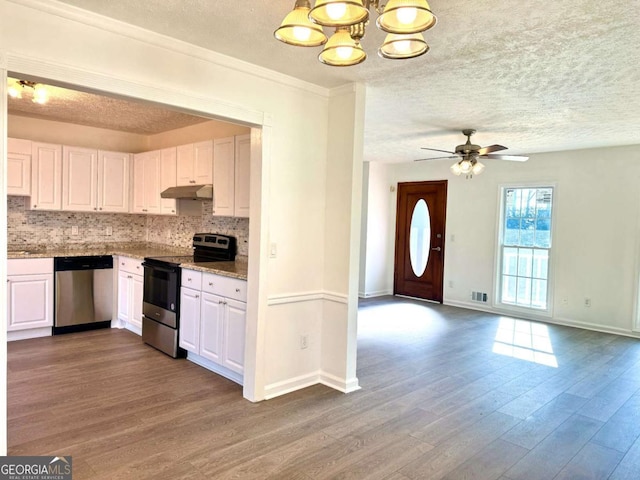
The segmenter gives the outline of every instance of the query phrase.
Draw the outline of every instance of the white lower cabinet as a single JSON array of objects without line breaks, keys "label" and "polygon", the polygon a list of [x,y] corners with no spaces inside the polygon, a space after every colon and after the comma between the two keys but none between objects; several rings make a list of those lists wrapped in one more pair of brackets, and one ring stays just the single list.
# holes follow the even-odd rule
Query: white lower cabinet
[{"label": "white lower cabinet", "polygon": [[54,307],[54,284],[53,261],[52,257],[42,259],[10,259],[7,263],[7,323],[8,339],[13,340],[51,335],[51,329],[53,325]]},{"label": "white lower cabinet", "polygon": [[[246,313],[246,281],[208,273],[195,272],[183,269],[183,283],[197,288],[181,287],[180,319],[180,346],[189,352],[188,359],[241,384],[244,368]],[[193,281],[188,283],[188,277]]]},{"label": "white lower cabinet", "polygon": [[118,283],[117,306],[118,318],[122,326],[135,333],[141,336],[142,328],[143,284],[143,268],[140,260],[120,256],[117,261],[118,269]]}]

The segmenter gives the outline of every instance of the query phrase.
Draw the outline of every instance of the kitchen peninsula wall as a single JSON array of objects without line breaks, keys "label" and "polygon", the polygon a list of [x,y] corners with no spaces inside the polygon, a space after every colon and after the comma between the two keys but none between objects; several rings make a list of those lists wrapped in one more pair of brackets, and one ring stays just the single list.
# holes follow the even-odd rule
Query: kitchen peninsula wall
[{"label": "kitchen peninsula wall", "polygon": [[[25,197],[8,196],[7,200],[8,212],[7,216],[9,245],[28,245],[42,247],[77,247],[111,243],[136,242],[149,242],[181,247],[191,247],[192,234],[200,232],[214,232],[232,235],[238,237],[238,255],[247,255],[249,224],[248,218],[212,217],[212,202],[201,202],[202,215],[190,216],[184,215],[172,216],[46,211],[38,211],[25,208]],[[204,120],[198,124],[153,135],[143,135],[13,115],[8,115],[8,136],[38,141],[134,153],[158,149],[210,139],[221,138],[249,133],[250,129],[243,126],[212,120]],[[78,226],[78,235],[72,235],[72,226]],[[112,235],[107,235],[107,227],[111,227]]]}]

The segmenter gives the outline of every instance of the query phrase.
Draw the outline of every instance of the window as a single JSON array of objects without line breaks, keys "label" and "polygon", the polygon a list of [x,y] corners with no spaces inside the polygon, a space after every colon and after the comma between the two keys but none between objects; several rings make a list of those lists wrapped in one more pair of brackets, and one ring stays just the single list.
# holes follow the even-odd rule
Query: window
[{"label": "window", "polygon": [[513,188],[503,188],[502,207],[502,223],[500,245],[501,258],[499,300],[502,304],[548,311],[548,285],[552,230],[551,220],[553,192],[553,187]]}]

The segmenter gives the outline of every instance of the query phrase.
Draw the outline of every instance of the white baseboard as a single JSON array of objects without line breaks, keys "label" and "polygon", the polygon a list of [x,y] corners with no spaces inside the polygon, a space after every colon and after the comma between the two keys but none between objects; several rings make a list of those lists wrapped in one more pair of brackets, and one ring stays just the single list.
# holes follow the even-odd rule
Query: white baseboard
[{"label": "white baseboard", "polygon": [[45,337],[52,336],[52,327],[43,327],[41,328],[36,328],[24,330],[12,331],[7,332],[7,341],[12,341],[28,339]]},{"label": "white baseboard", "polygon": [[124,328],[140,336],[142,335],[142,331],[140,327],[127,323],[125,323]]},{"label": "white baseboard", "polygon": [[357,378],[347,380],[322,371],[318,371],[265,386],[265,399],[269,399],[314,385],[321,384],[339,391],[343,393],[349,393],[359,390],[360,388]]},{"label": "white baseboard", "polygon": [[220,375],[240,385],[243,385],[243,375],[237,373],[232,371],[225,367],[214,362],[199,355],[188,352],[187,356],[187,360],[215,373]]},{"label": "white baseboard", "polygon": [[353,378],[349,380],[344,379],[325,372],[319,371],[319,377],[320,383],[331,388],[335,389],[344,393],[350,393],[356,391],[360,389],[359,383],[357,378]]},{"label": "white baseboard", "polygon": [[391,290],[379,290],[381,291],[365,292],[359,292],[359,298],[370,298],[384,296],[388,296],[393,295],[393,291]]},{"label": "white baseboard", "polygon": [[543,316],[532,314],[526,314],[526,312],[512,312],[495,309],[488,305],[477,304],[468,302],[452,301],[444,301],[445,305],[485,312],[496,315],[501,315],[533,321],[560,325],[594,331],[631,337],[636,338],[640,338],[640,332],[628,329],[598,324],[593,324],[560,317],[555,317]]}]

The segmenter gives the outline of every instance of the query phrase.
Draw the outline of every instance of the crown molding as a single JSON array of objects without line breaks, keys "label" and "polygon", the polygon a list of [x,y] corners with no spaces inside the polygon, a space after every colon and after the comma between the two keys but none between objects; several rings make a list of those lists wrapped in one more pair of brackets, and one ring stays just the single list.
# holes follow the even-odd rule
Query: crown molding
[{"label": "crown molding", "polygon": [[54,0],[6,0],[7,2],[19,5],[116,34],[201,60],[240,72],[248,74],[286,86],[324,97],[329,97],[329,89],[259,66],[192,44],[111,18]]}]

